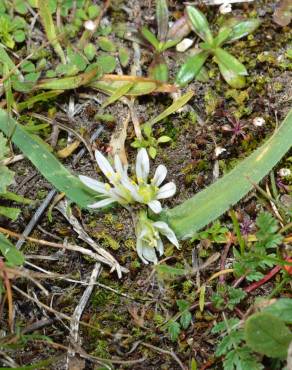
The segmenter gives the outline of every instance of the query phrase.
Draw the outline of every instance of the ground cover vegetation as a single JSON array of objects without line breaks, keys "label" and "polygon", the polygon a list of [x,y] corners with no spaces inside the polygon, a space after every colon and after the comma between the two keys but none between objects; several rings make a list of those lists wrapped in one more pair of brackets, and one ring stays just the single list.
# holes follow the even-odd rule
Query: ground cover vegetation
[{"label": "ground cover vegetation", "polygon": [[292,49],[290,24],[292,8],[289,0],[277,1],[197,1],[185,4],[174,0],[127,1],[123,0],[0,0],[0,76],[1,80],[0,135],[0,368],[35,369],[176,369],[191,370],[222,369],[227,370],[292,369],[292,310],[291,287],[292,261],[292,154],[291,67]]}]

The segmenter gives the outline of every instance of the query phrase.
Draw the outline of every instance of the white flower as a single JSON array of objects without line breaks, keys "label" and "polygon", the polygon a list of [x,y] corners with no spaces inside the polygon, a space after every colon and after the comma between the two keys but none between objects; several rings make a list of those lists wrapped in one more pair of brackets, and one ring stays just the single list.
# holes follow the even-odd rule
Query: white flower
[{"label": "white flower", "polygon": [[162,209],[161,204],[159,200],[171,197],[175,194],[176,190],[176,186],[172,181],[160,187],[165,179],[167,174],[167,168],[163,165],[159,165],[156,170],[153,178],[151,180],[149,185],[148,183],[148,179],[150,168],[149,158],[146,150],[147,149],[143,148],[139,150],[136,161],[136,169],[137,185],[136,190],[132,194],[136,201],[140,203],[147,204],[150,209],[155,213],[160,213]]},{"label": "white flower", "polygon": [[163,199],[173,196],[176,190],[176,185],[172,182],[168,183],[159,188],[166,176],[167,170],[164,165],[159,165],[149,185],[148,178],[150,168],[149,157],[145,148],[139,150],[136,161],[136,172],[137,182],[130,179],[127,173],[127,166],[123,166],[117,154],[114,159],[114,169],[100,151],[95,151],[95,155],[98,166],[109,181],[109,183],[104,183],[80,174],[79,178],[84,184],[93,190],[105,196],[105,198],[95,203],[87,206],[91,208],[100,208],[108,205],[116,201],[125,207],[136,202],[148,205],[151,210],[155,213],[160,213],[162,209],[159,199]]},{"label": "white flower", "polygon": [[232,6],[229,1],[225,1],[219,8],[219,12],[222,14],[226,14],[232,12]]},{"label": "white flower", "polygon": [[179,248],[179,244],[174,232],[165,222],[160,221],[154,222],[147,218],[146,212],[142,211],[139,216],[139,218],[136,227],[136,235],[137,239],[136,244],[137,253],[141,260],[146,264],[150,262],[157,264],[158,261],[156,252],[161,256],[162,256],[164,252],[164,246],[159,234],[166,236],[170,242]]}]

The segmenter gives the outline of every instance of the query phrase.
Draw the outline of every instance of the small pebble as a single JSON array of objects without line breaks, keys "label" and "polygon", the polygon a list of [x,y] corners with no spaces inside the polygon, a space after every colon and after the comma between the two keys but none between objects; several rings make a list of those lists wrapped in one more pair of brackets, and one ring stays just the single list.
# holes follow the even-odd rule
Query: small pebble
[{"label": "small pebble", "polygon": [[253,125],[257,127],[262,127],[265,123],[265,119],[261,117],[255,117],[253,120]]},{"label": "small pebble", "polygon": [[181,42],[176,45],[176,50],[179,52],[184,52],[188,49],[193,45],[194,40],[188,38],[184,38]]},{"label": "small pebble", "polygon": [[287,168],[281,168],[278,172],[279,176],[282,177],[287,177],[291,175],[291,170]]}]

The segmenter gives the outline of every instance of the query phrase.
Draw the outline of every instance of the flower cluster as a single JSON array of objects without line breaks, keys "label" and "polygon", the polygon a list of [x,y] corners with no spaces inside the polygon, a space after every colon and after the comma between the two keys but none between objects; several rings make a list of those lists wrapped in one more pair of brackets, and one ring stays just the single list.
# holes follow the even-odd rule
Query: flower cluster
[{"label": "flower cluster", "polygon": [[136,244],[137,254],[145,264],[152,262],[155,264],[158,262],[156,252],[158,252],[159,256],[163,255],[164,250],[163,243],[159,234],[166,236],[170,242],[179,248],[178,241],[172,229],[164,222],[160,221],[154,222],[148,218],[145,212],[141,210],[138,221],[136,225],[136,233],[137,239]]},{"label": "flower cluster", "polygon": [[95,152],[96,161],[99,167],[105,176],[109,181],[109,183],[103,183],[94,179],[84,176],[79,176],[80,180],[87,186],[93,190],[105,196],[105,198],[93,204],[89,205],[90,208],[99,208],[104,207],[112,203],[117,202],[125,207],[136,202],[145,204],[155,213],[160,213],[162,209],[161,204],[159,200],[174,196],[176,189],[175,183],[170,182],[160,187],[167,174],[167,168],[163,165],[159,165],[156,170],[154,176],[148,184],[148,178],[150,169],[149,158],[145,148],[139,150],[136,161],[136,181],[131,180],[128,176],[127,167],[122,164],[117,154],[114,159],[114,169],[110,164],[108,160],[98,151]]},{"label": "flower cluster", "polygon": [[[118,155],[114,156],[114,166],[111,165],[101,152],[95,150],[95,157],[98,165],[104,176],[108,179],[108,183],[104,183],[86,176],[80,175],[79,178],[85,185],[103,196],[102,199],[88,206],[90,208],[100,208],[116,202],[128,209],[131,204],[138,203],[146,205],[156,214],[162,212],[162,207],[159,200],[173,196],[176,191],[176,186],[172,181],[162,186],[167,174],[167,168],[163,165],[158,166],[152,179],[148,180],[150,169],[149,158],[146,149],[141,148],[138,153],[135,167],[136,177],[135,181],[128,177],[128,167],[122,164]],[[180,247],[174,233],[166,223],[161,221],[155,222],[151,221],[147,216],[145,210],[141,210],[135,226],[136,230],[137,242],[136,246],[138,255],[144,263],[148,264],[150,262],[157,263],[157,258],[156,251],[161,256],[164,251],[163,244],[159,234],[166,236],[176,247]]]}]

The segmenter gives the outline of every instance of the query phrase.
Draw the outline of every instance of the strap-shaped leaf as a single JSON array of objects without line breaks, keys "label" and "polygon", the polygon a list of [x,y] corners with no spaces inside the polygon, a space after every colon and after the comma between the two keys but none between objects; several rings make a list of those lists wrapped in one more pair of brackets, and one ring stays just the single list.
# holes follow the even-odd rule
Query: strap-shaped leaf
[{"label": "strap-shaped leaf", "polygon": [[188,58],[184,64],[181,67],[177,75],[176,79],[176,83],[181,87],[186,85],[194,79],[199,73],[209,55],[209,52],[205,51],[204,51],[199,52],[199,53]]},{"label": "strap-shaped leaf", "polygon": [[2,234],[0,232],[0,251],[6,260],[7,263],[11,266],[15,266],[22,265],[25,261],[23,254]]},{"label": "strap-shaped leaf", "polygon": [[247,194],[253,187],[252,183],[256,183],[260,182],[288,151],[291,147],[292,143],[291,139],[292,135],[292,109],[289,113],[277,131],[259,148],[226,175],[207,188],[178,206],[163,213],[160,218],[168,223],[179,238],[184,239],[192,236],[199,230],[220,216]]},{"label": "strap-shaped leaf", "polygon": [[160,45],[159,42],[154,34],[146,27],[142,27],[141,32],[143,36],[155,49],[156,50],[158,50]]},{"label": "strap-shaped leaf", "polygon": [[25,155],[48,181],[52,183],[60,192],[64,192],[70,200],[85,208],[96,200],[96,194],[83,185],[79,178],[70,173],[48,149],[45,143],[43,143],[41,139],[35,135],[31,134],[20,125],[16,121],[9,117],[5,110],[0,109],[0,128],[8,137],[13,131],[12,141]]},{"label": "strap-shaped leaf", "polygon": [[86,85],[92,81],[92,80],[101,76],[101,71],[100,67],[96,67],[91,70],[75,76],[60,78],[45,79],[40,81],[36,86],[35,89],[58,90],[69,90],[77,88],[83,85]]},{"label": "strap-shaped leaf", "polygon": [[236,74],[242,76],[248,75],[248,73],[244,65],[240,62],[236,58],[226,51],[220,48],[217,48],[213,51],[217,59],[218,63],[222,64],[227,68],[232,71]]},{"label": "strap-shaped leaf", "polygon": [[212,45],[213,42],[213,38],[207,19],[204,14],[194,7],[192,6],[187,6],[187,15],[190,22],[191,27],[195,33],[205,41]]},{"label": "strap-shaped leaf", "polygon": [[48,40],[52,45],[55,51],[59,56],[63,64],[66,64],[66,58],[63,50],[58,40],[51,12],[49,6],[49,2],[46,0],[38,0],[38,4],[39,12]]}]

